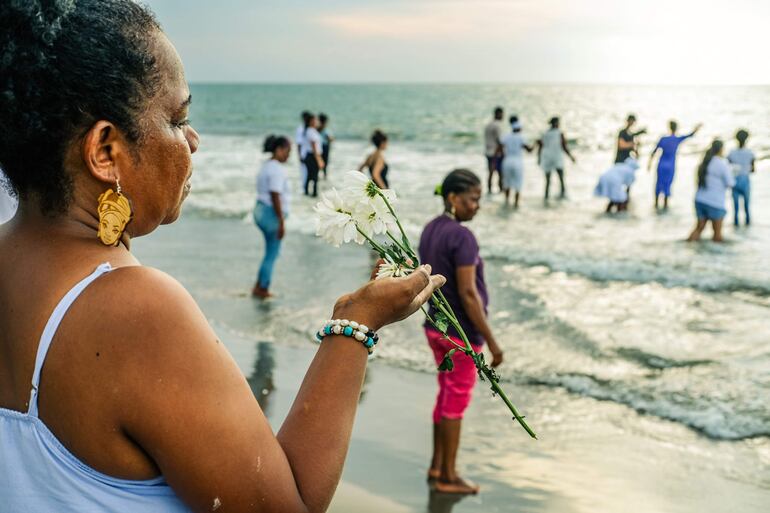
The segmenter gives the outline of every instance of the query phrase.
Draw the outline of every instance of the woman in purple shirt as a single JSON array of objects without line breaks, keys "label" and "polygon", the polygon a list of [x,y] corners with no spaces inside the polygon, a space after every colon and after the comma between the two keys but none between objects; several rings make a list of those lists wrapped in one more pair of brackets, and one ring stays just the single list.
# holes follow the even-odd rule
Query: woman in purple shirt
[{"label": "woman in purple shirt", "polygon": [[[481,182],[475,174],[465,169],[456,169],[445,178],[441,187],[441,194],[444,200],[444,212],[425,226],[419,245],[420,262],[432,265],[434,271],[445,276],[447,281],[442,290],[477,353],[486,340],[492,355],[492,366],[497,367],[503,360],[503,353],[496,341],[487,320],[488,297],[478,244],[472,232],[460,223],[472,220],[478,210],[481,193]],[[476,381],[476,370],[474,364],[465,354],[458,352],[453,355],[454,369],[449,372],[440,372],[438,376],[439,390],[433,414],[433,455],[428,477],[437,491],[446,493],[473,494],[478,492],[479,487],[457,476],[455,465],[461,430],[461,421],[465,410],[469,404],[473,387]],[[438,366],[453,344],[426,322],[425,331]],[[450,327],[449,336],[462,345],[458,333]],[[436,314],[435,308],[431,305],[430,315]]]},{"label": "woman in purple shirt", "polygon": [[662,137],[658,142],[651,154],[648,164],[648,171],[650,171],[655,156],[658,150],[661,150],[661,155],[658,162],[657,171],[657,176],[655,192],[655,207],[657,210],[659,203],[659,196],[663,194],[664,200],[663,208],[668,209],[668,199],[671,194],[671,187],[675,173],[676,156],[679,145],[685,140],[695,135],[702,125],[700,124],[696,125],[692,132],[684,136],[680,136],[676,134],[678,126],[677,122],[672,120],[669,125],[671,131],[670,135]]}]

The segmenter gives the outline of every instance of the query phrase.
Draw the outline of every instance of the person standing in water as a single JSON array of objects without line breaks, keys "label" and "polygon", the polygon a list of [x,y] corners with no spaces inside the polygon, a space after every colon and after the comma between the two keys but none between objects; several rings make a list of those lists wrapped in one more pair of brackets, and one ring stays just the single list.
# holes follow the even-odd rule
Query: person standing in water
[{"label": "person standing in water", "polygon": [[636,122],[636,118],[634,114],[630,114],[627,118],[626,126],[618,133],[615,163],[620,163],[625,162],[628,157],[638,157],[638,143],[635,138],[646,133],[646,129],[641,129],[633,133],[632,129]]},{"label": "person standing in water", "polygon": [[560,183],[560,199],[566,198],[566,192],[564,178],[564,161],[563,154],[566,154],[574,164],[576,160],[570,152],[567,145],[565,136],[559,127],[560,123],[559,117],[554,117],[549,120],[550,127],[537,142],[538,148],[538,161],[545,174],[546,182],[544,200],[548,201],[549,195],[551,176],[552,171],[556,171],[558,175]]},{"label": "person standing in water", "polygon": [[301,153],[300,157],[304,163],[307,173],[307,177],[304,183],[304,195],[310,195],[310,184],[313,183],[312,194],[313,197],[317,197],[318,179],[319,171],[325,167],[325,163],[322,157],[322,141],[321,136],[317,129],[317,117],[311,113],[307,120],[300,149]]},{"label": "person standing in water", "polygon": [[291,149],[291,144],[287,137],[270,135],[264,142],[263,151],[271,154],[271,158],[262,165],[257,178],[257,200],[253,213],[254,222],[264,235],[265,241],[265,252],[252,293],[254,297],[265,299],[272,296],[269,289],[275,263],[279,254],[281,243],[285,235],[284,220],[288,215],[290,204],[290,188],[287,174],[283,165],[288,159]]},{"label": "person standing in water", "polygon": [[323,113],[319,113],[319,127],[318,129],[321,136],[322,146],[322,158],[325,164],[323,171],[324,179],[326,179],[329,165],[330,148],[334,138],[328,128],[328,116]]},{"label": "person standing in water", "polygon": [[514,209],[517,209],[519,205],[520,193],[523,187],[524,168],[523,157],[523,148],[528,152],[533,152],[533,147],[527,144],[527,141],[521,133],[522,128],[517,116],[511,116],[509,120],[510,122],[512,131],[501,138],[500,143],[503,149],[502,176],[502,184],[505,195],[505,205],[509,207],[509,200],[511,187],[515,190],[514,205]]},{"label": "person standing in water", "polygon": [[[482,191],[480,179],[473,172],[458,168],[447,175],[437,193],[443,197],[443,213],[428,223],[422,233],[419,244],[419,256],[421,261],[432,266],[434,272],[441,273],[447,280],[442,290],[475,351],[480,352],[485,341],[492,355],[492,368],[503,363],[503,352],[497,343],[487,319],[488,294],[484,278],[484,265],[475,236],[463,223],[471,220],[478,211]],[[462,418],[470,402],[477,375],[474,363],[463,353],[457,352],[451,357],[455,368],[450,372],[438,372],[439,390],[433,412],[433,454],[427,477],[438,492],[461,494],[476,494],[480,487],[461,478],[456,472],[456,458],[460,440]],[[437,365],[441,363],[446,353],[455,346],[426,321],[425,333]],[[454,328],[450,327],[447,334],[455,344],[463,344]],[[434,305],[430,303],[430,315],[435,317],[436,311]]]},{"label": "person standing in water", "polygon": [[485,154],[487,162],[488,176],[487,183],[488,189],[488,193],[492,194],[492,183],[494,175],[498,173],[498,185],[501,191],[503,190],[501,173],[502,165],[502,149],[500,145],[500,140],[503,134],[502,119],[503,121],[503,108],[498,106],[494,109],[493,118],[485,127],[484,132],[485,150]]},{"label": "person standing in water", "polygon": [[695,135],[702,125],[700,124],[696,125],[690,134],[679,136],[676,134],[678,126],[677,121],[669,121],[670,135],[661,137],[651,154],[648,163],[648,172],[651,171],[653,161],[658,149],[662,151],[658,162],[657,171],[657,176],[655,192],[655,208],[658,209],[659,203],[659,197],[663,194],[663,208],[668,209],[668,200],[671,194],[671,187],[674,177],[677,151],[680,144],[685,140]]},{"label": "person standing in water", "polygon": [[750,174],[755,172],[755,157],[753,152],[745,147],[746,141],[750,133],[742,129],[737,132],[736,137],[738,144],[738,148],[731,151],[728,155],[728,161],[732,164],[735,171],[735,184],[732,191],[734,210],[734,225],[739,226],[739,220],[740,200],[742,197],[745,214],[745,226],[750,225],[750,192],[751,188],[750,179]]},{"label": "person standing in water", "polygon": [[366,167],[369,171],[372,179],[379,188],[388,190],[389,186],[387,176],[389,168],[387,163],[385,162],[384,153],[388,145],[388,138],[386,134],[380,130],[375,130],[371,137],[371,143],[375,146],[375,150],[367,156],[364,162],[357,168],[361,173]]},{"label": "person standing in water", "polygon": [[698,187],[695,198],[695,207],[697,219],[696,225],[686,241],[698,241],[708,221],[711,221],[714,233],[713,242],[723,242],[722,229],[723,219],[726,214],[725,203],[725,194],[727,189],[735,185],[735,180],[728,161],[722,157],[723,147],[722,141],[717,139],[713,141],[698,169]]},{"label": "person standing in water", "polygon": [[300,186],[304,191],[307,179],[307,170],[304,162],[302,158],[302,148],[306,127],[309,119],[313,114],[306,110],[301,113],[301,122],[296,129],[295,134],[295,141],[297,152],[299,159],[299,168]]}]

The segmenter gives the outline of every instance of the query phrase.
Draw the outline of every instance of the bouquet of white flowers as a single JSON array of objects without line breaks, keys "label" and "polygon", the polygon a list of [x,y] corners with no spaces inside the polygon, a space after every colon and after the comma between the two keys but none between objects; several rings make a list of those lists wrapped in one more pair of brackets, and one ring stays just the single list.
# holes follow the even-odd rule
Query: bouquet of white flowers
[{"label": "bouquet of white flowers", "polygon": [[[419,264],[418,258],[393,208],[397,198],[393,191],[381,189],[359,171],[348,171],[345,176],[341,193],[334,189],[322,195],[322,199],[314,209],[317,214],[317,234],[336,247],[352,241],[361,244],[368,243],[384,261],[379,267],[377,279],[409,275]],[[485,362],[483,353],[475,352],[448,302],[440,290],[436,290],[430,300],[438,313],[432,317],[422,308],[427,320],[455,346],[444,357],[438,370],[448,372],[453,370],[452,355],[459,350],[473,360],[480,378],[490,383],[493,394],[501,398],[519,423],[531,437],[538,438],[499,385],[499,375]],[[451,325],[460,336],[464,345],[457,344],[446,334]],[[379,242],[375,239],[379,236],[388,240]]]}]

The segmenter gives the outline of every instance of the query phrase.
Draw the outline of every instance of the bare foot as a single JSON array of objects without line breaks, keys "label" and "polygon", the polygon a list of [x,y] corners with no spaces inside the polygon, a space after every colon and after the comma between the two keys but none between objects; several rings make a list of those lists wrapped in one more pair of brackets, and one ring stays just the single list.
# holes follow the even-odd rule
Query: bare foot
[{"label": "bare foot", "polygon": [[440,469],[429,468],[427,476],[427,480],[430,484],[431,483],[439,479],[440,475]]},{"label": "bare foot", "polygon": [[479,486],[471,482],[468,482],[458,477],[451,481],[446,481],[441,479],[437,479],[434,484],[435,490],[441,493],[471,495],[477,494],[479,490]]},{"label": "bare foot", "polygon": [[256,284],[252,290],[252,296],[256,298],[262,299],[266,299],[271,298],[274,296],[266,289],[262,288],[257,285]]}]

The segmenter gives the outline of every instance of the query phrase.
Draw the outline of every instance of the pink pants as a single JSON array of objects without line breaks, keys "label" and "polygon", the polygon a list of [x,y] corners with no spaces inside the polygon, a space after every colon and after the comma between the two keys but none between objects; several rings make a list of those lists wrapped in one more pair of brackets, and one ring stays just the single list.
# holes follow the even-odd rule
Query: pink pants
[{"label": "pink pants", "polygon": [[[471,359],[459,351],[453,354],[452,359],[454,366],[453,371],[439,371],[438,376],[439,389],[433,414],[433,422],[438,425],[442,418],[451,419],[461,419],[470,402],[474,385],[477,379],[476,367]],[[441,364],[446,353],[455,346],[448,341],[442,338],[442,334],[431,328],[425,328],[426,337],[434,355],[437,366]],[[458,338],[450,337],[456,342],[462,346],[463,342]],[[481,349],[481,344],[472,348],[478,353]]]}]

